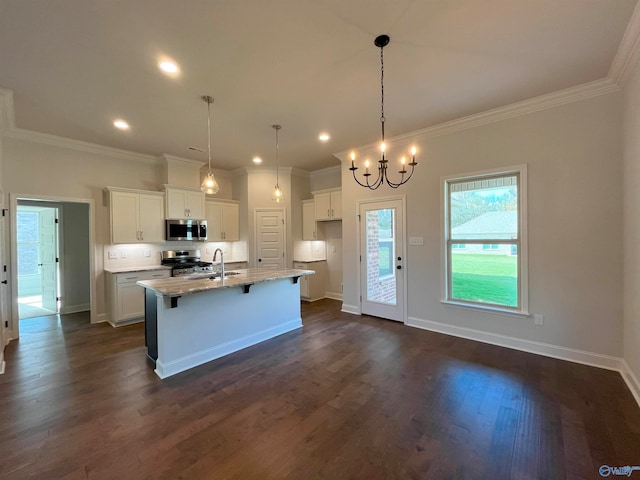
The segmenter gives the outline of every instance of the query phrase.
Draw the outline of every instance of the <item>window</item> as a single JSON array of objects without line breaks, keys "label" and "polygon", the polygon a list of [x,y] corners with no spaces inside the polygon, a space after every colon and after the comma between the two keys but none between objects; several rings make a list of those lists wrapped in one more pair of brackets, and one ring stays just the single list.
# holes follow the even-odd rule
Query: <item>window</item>
[{"label": "window", "polygon": [[503,310],[526,314],[528,308],[526,279],[527,261],[525,226],[526,222],[526,165],[506,170],[483,172],[467,176],[444,179],[445,202],[445,231],[444,253],[446,260],[443,274],[444,302],[476,307]]}]

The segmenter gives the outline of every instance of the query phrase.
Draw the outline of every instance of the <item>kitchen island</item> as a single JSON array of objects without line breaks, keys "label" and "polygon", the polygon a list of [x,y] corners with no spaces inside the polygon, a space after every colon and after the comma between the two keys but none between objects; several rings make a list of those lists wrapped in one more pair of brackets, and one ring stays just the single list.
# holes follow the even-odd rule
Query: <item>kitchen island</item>
[{"label": "kitchen island", "polygon": [[311,270],[291,269],[282,270],[247,269],[228,272],[226,277],[212,279],[208,276],[174,277],[136,282],[145,289],[145,341],[147,348],[147,355],[155,364],[155,373],[162,379],[215,359],[301,327],[299,277],[315,273]]}]

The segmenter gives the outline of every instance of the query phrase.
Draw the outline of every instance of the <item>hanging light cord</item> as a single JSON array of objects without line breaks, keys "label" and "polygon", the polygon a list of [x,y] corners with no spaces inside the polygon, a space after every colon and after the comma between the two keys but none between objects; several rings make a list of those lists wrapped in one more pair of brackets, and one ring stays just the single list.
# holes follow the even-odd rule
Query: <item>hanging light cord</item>
[{"label": "hanging light cord", "polygon": [[385,136],[385,126],[384,103],[384,62],[383,53],[384,47],[380,47],[381,75],[381,118],[380,116],[381,126],[382,141],[384,144]]},{"label": "hanging light cord", "polygon": [[276,143],[275,147],[276,153],[276,188],[279,188],[279,129],[282,128],[278,125],[273,125],[274,130],[275,128],[276,138]]},{"label": "hanging light cord", "polygon": [[213,97],[207,97],[206,99],[208,107],[208,166],[209,174],[211,171],[211,127],[210,110],[210,106],[213,101]]}]

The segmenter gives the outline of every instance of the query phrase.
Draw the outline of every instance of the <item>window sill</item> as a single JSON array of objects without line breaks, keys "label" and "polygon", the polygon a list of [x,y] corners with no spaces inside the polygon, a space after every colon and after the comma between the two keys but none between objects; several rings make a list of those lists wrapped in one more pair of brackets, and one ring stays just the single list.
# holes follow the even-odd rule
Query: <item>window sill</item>
[{"label": "window sill", "polygon": [[512,310],[495,307],[474,304],[445,300],[441,300],[442,304],[454,307],[484,312],[487,313],[524,318],[530,317],[529,312],[521,310]]}]

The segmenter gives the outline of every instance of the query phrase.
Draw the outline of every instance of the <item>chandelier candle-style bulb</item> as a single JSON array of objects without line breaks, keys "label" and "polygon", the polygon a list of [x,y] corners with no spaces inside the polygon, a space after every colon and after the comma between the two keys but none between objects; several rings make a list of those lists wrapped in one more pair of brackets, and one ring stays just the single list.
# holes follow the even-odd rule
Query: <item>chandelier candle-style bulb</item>
[{"label": "chandelier candle-style bulb", "polygon": [[[374,45],[380,49],[380,57],[381,73],[380,77],[381,97],[381,113],[380,117],[381,131],[381,157],[378,161],[378,177],[372,182],[370,182],[369,161],[365,161],[365,167],[364,180],[360,181],[356,175],[355,157],[355,153],[351,151],[351,166],[349,169],[352,173],[355,181],[361,186],[374,190],[385,183],[390,187],[395,189],[407,182],[412,176],[417,163],[415,159],[416,148],[412,146],[411,151],[412,158],[410,163],[406,164],[406,158],[402,157],[401,162],[402,168],[399,172],[401,175],[399,182],[395,182],[390,179],[387,172],[388,162],[385,156],[386,151],[385,134],[384,93],[384,56],[383,51],[385,46],[389,44],[391,38],[387,35],[380,35],[375,38]],[[406,165],[410,166],[411,170],[407,177]]]}]

